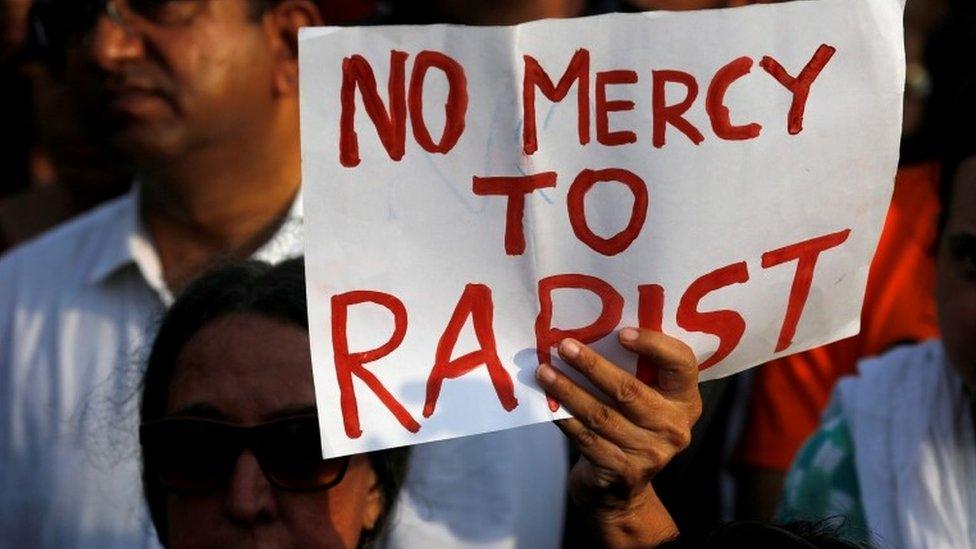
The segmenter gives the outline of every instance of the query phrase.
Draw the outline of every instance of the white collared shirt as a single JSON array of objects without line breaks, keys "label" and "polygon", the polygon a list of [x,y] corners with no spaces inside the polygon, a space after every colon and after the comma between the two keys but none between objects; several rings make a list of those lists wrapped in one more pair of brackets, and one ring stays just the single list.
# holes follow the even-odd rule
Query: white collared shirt
[{"label": "white collared shirt", "polygon": [[[139,394],[142,367],[157,322],[173,298],[164,281],[157,252],[139,217],[139,190],[135,190],[12,251],[0,261],[0,547],[157,548],[158,543],[143,500],[137,435]],[[397,518],[386,541],[389,546],[556,547],[560,540],[566,468],[564,440],[551,424],[417,447]],[[303,252],[302,200],[297,198],[278,232],[254,254],[254,258],[275,263]]]}]

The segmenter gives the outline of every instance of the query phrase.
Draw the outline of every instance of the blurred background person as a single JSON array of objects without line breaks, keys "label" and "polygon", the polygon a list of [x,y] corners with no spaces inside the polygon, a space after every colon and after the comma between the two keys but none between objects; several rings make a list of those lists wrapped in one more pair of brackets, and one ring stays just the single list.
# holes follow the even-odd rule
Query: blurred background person
[{"label": "blurred background person", "polygon": [[[741,432],[728,424],[743,397],[749,399],[750,408],[736,453],[740,516],[769,518],[778,499],[785,471],[801,442],[814,430],[836,379],[853,371],[857,359],[879,353],[894,345],[932,337],[937,333],[934,303],[927,289],[934,281],[933,225],[927,222],[937,211],[938,164],[932,160],[940,135],[935,120],[950,115],[946,98],[958,83],[954,64],[959,51],[970,51],[975,23],[971,3],[957,0],[908,0],[906,15],[906,50],[908,61],[903,160],[885,230],[870,276],[861,336],[773,363],[755,371],[755,386],[750,396],[742,391],[743,377],[701,384],[706,405],[690,449],[678,457],[655,481],[679,524],[703,533],[730,511],[723,508],[728,489],[719,482],[729,448]],[[2,92],[12,100],[3,102],[5,126],[2,134],[5,174],[0,196],[26,192],[9,199],[0,198],[0,250],[128,188],[133,168],[123,157],[107,155],[87,125],[77,124],[80,109],[70,99],[80,95],[63,75],[19,56],[28,33],[22,21],[30,0],[0,0],[0,23],[3,29],[3,82],[14,73]],[[329,22],[464,22],[474,24],[515,23],[538,17],[565,17],[613,11],[731,7],[752,2],[741,0],[636,0],[604,1],[456,2],[452,0],[397,2],[318,0]],[[160,268],[152,262],[138,261],[137,266],[158,281]],[[136,337],[120,343],[119,357],[133,352]],[[0,372],[0,393],[5,382]]]},{"label": "blurred background person", "polygon": [[[0,253],[127,191],[132,181],[132,170],[126,166],[125,159],[114,155],[97,141],[81,119],[82,106],[77,104],[78,97],[59,70],[52,70],[58,59],[48,59],[45,52],[38,47],[37,25],[31,25],[28,16],[34,0],[0,0],[0,82],[5,83],[0,93],[0,119],[4,120],[4,127],[0,132],[0,163],[5,169],[3,182],[0,186]],[[318,5],[331,24],[350,24],[375,16],[377,4],[371,0],[317,0]]]},{"label": "blurred background person", "polygon": [[776,360],[755,370],[747,417],[735,455],[734,471],[737,477],[737,515],[769,521],[780,498],[786,471],[804,440],[815,431],[835,384],[841,377],[855,373],[857,361],[883,353],[895,347],[938,337],[939,331],[932,289],[935,283],[936,218],[941,210],[939,196],[940,152],[946,146],[946,126],[956,115],[952,98],[959,93],[962,78],[976,67],[971,59],[960,63],[955,52],[968,51],[976,45],[976,7],[970,2],[935,0],[909,0],[906,11],[906,53],[908,64],[901,161],[885,226],[870,270],[861,320],[861,332],[856,336],[826,346]]},{"label": "blurred background person", "polygon": [[301,252],[299,176],[296,32],[299,26],[322,23],[316,7],[306,0],[209,2],[201,0],[148,2],[83,0],[37,0],[34,11],[37,34],[50,67],[75,97],[79,116],[92,140],[111,152],[117,164],[137,176],[139,183],[130,191],[0,258],[0,395],[0,540],[23,547],[150,547],[156,542],[139,494],[131,371],[154,320],[190,280],[218,262],[259,253],[276,258]]},{"label": "blurred background person", "polygon": [[849,535],[867,540],[873,534],[885,544],[900,547],[973,547],[976,541],[972,526],[976,521],[976,504],[971,495],[976,482],[976,436],[973,420],[973,392],[976,387],[976,250],[976,139],[971,132],[976,120],[976,72],[971,72],[968,86],[953,104],[954,121],[945,131],[946,142],[940,193],[946,206],[937,221],[937,269],[935,295],[942,338],[896,349],[879,357],[860,362],[857,376],[843,378],[834,392],[832,402],[819,429],[802,448],[789,475],[780,514],[782,520],[841,517],[847,520]]},{"label": "blurred background person", "polygon": [[7,61],[23,48],[27,40],[28,28],[27,19],[33,0],[3,0],[0,4],[0,60]]},{"label": "blurred background person", "polygon": [[4,176],[0,182],[0,198],[24,190],[29,185],[29,173],[28,166],[30,135],[32,124],[30,113],[30,83],[25,66],[24,57],[28,28],[27,19],[32,0],[1,0],[0,5],[0,85],[0,117],[4,122],[0,132],[0,164],[4,171]]},{"label": "blurred background person", "polygon": [[[275,261],[303,252],[299,133],[297,34],[299,27],[323,24],[317,5],[308,0],[155,0],[37,0],[34,13],[45,55],[78,99],[80,117],[90,135],[135,176],[132,190],[0,258],[0,423],[0,538],[22,546],[125,547],[154,546],[157,541],[138,492],[132,373],[153,321],[193,279],[217,265],[250,257]],[[415,466],[408,474],[397,523],[387,539],[389,547],[476,544],[482,547],[555,546],[561,537],[563,508],[544,504],[562,496],[567,467],[565,439],[550,424],[426,445],[414,453]]]},{"label": "blurred background person", "polygon": [[0,189],[0,252],[25,241],[66,220],[122,193],[130,187],[131,175],[96,142],[82,124],[79,107],[75,102],[77,95],[43,57],[37,47],[37,36],[32,36],[28,15],[34,0],[3,0],[0,23],[4,31],[2,63],[5,86],[1,110],[6,111],[4,128],[0,132],[3,153],[2,164],[5,168],[4,188]]}]

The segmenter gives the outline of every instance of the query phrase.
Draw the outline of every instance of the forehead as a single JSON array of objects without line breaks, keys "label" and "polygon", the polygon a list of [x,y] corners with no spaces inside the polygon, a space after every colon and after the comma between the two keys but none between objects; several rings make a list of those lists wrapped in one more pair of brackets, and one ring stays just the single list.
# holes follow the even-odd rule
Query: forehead
[{"label": "forehead", "polygon": [[204,326],[184,347],[177,359],[167,402],[166,413],[188,408],[213,410],[225,419],[240,422],[260,422],[282,410],[315,405],[308,334],[303,327],[252,313],[241,313],[220,318]]}]

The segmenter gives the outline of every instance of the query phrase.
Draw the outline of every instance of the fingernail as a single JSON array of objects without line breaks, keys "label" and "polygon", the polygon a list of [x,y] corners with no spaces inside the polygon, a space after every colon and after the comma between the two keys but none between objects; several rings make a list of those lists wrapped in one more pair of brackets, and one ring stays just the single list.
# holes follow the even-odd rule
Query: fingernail
[{"label": "fingernail", "polygon": [[556,373],[554,369],[550,366],[546,364],[541,364],[537,369],[537,378],[545,384],[552,384],[556,379]]},{"label": "fingernail", "polygon": [[627,342],[632,342],[637,340],[639,336],[639,332],[635,328],[627,327],[621,330],[619,335],[621,340]]},{"label": "fingernail", "polygon": [[580,344],[571,339],[563,339],[559,347],[559,352],[562,357],[569,359],[575,359],[580,353]]}]

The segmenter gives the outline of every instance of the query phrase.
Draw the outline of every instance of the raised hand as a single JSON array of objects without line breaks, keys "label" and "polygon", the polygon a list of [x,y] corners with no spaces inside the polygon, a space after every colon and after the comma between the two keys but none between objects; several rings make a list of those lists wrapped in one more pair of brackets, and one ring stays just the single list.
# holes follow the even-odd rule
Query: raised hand
[{"label": "raised hand", "polygon": [[651,480],[673,457],[690,444],[691,430],[701,413],[697,363],[691,350],[680,341],[658,332],[625,327],[619,334],[620,344],[641,356],[656,373],[656,382],[649,386],[578,341],[567,339],[560,343],[559,352],[564,361],[583,375],[605,396],[602,400],[550,365],[541,365],[536,374],[543,388],[572,414],[573,418],[559,421],[557,425],[577,446],[582,456],[571,471],[569,490],[574,503],[593,521],[599,540],[607,547],[653,546],[677,536],[677,529],[652,488]]}]

